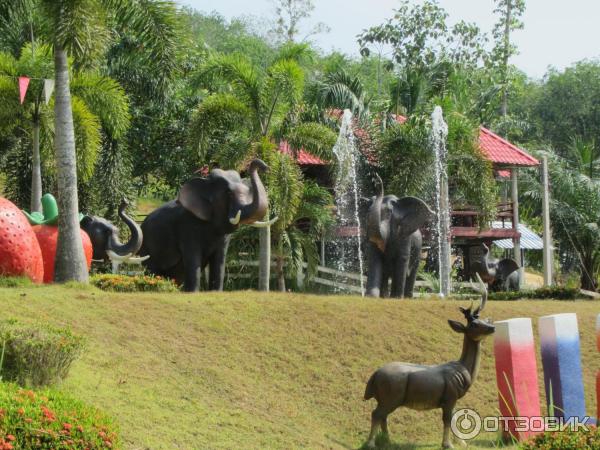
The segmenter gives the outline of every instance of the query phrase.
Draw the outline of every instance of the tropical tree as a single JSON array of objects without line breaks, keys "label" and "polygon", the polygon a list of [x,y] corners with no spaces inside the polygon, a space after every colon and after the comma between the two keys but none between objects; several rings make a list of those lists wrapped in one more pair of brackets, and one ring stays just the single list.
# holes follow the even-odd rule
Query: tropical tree
[{"label": "tropical tree", "polygon": [[[241,168],[248,159],[254,156],[261,157],[272,169],[266,181],[271,211],[279,216],[275,229],[276,248],[281,254],[285,248],[283,242],[287,231],[294,227],[304,190],[301,173],[291,155],[285,154],[277,150],[280,141],[286,140],[292,149],[305,149],[318,156],[328,157],[336,138],[332,130],[321,124],[313,122],[301,122],[300,116],[304,86],[304,73],[298,61],[305,56],[307,45],[284,45],[266,68],[254,63],[242,55],[236,54],[226,55],[214,54],[199,68],[198,80],[213,92],[200,103],[193,117],[191,125],[191,141],[198,154],[199,161],[209,162],[213,161],[225,168]],[[270,266],[271,231],[268,227],[260,230],[260,257],[259,289],[268,290]],[[283,269],[278,267],[278,277],[282,288]]]},{"label": "tropical tree", "polygon": [[397,79],[390,85],[392,100],[390,108],[393,113],[411,114],[421,105],[446,92],[450,75],[459,67],[475,68],[486,55],[484,45],[487,39],[473,23],[460,22],[449,28],[447,23],[448,13],[434,0],[427,0],[420,4],[413,4],[407,0],[403,0],[393,16],[384,23],[365,30],[358,38],[361,54],[366,57],[370,55],[373,47],[389,49],[392,64]]},{"label": "tropical tree", "polygon": [[[553,227],[553,237],[558,242],[559,256],[564,266],[568,265],[569,261],[574,261],[580,272],[581,285],[583,289],[594,291],[598,290],[598,281],[600,274],[600,183],[575,169],[570,161],[554,152],[545,152],[549,163],[549,177],[551,181],[550,210],[550,216]],[[541,216],[541,195],[542,189],[539,175],[535,173],[529,173],[523,184],[529,187],[523,194],[525,206],[531,208],[534,213]]]},{"label": "tropical tree", "polygon": [[508,101],[510,85],[510,77],[511,73],[509,64],[510,58],[517,53],[517,49],[510,38],[513,32],[524,28],[524,24],[520,19],[523,15],[526,9],[525,0],[495,0],[496,6],[494,12],[499,15],[499,19],[494,28],[493,34],[496,44],[492,52],[490,60],[491,65],[497,68],[501,81],[502,90],[501,113],[502,117],[506,117],[508,113]]},{"label": "tropical tree", "polygon": [[342,110],[349,109],[362,123],[369,119],[369,108],[371,100],[368,96],[362,82],[358,76],[351,76],[345,69],[339,69],[332,72],[327,73],[320,79],[315,80],[309,87],[306,98],[307,103],[313,105],[321,113],[325,113],[332,108]]},{"label": "tropical tree", "polygon": [[[439,100],[444,108],[444,115],[449,130],[447,142],[448,156],[448,175],[450,182],[450,194],[453,205],[473,205],[480,211],[485,221],[491,220],[495,216],[496,200],[496,188],[491,165],[482,153],[478,144],[478,126],[466,116],[453,109],[450,99]],[[434,157],[430,144],[431,122],[428,114],[416,114],[408,118],[407,122],[401,125],[397,123],[389,126],[377,142],[378,157],[381,164],[382,173],[388,184],[388,190],[402,196],[413,195],[433,201],[435,193],[430,188],[436,185],[433,181],[433,170],[423,170],[423,168],[433,167]]]},{"label": "tropical tree", "polygon": [[[46,156],[47,167],[53,169],[54,164],[48,147],[43,153],[39,150],[42,141],[50,148],[53,140],[53,115],[51,106],[46,105],[43,88],[43,79],[54,79],[54,70],[51,47],[39,44],[25,44],[18,60],[8,53],[0,53],[0,74],[5,76],[0,82],[0,96],[3,100],[3,107],[0,112],[3,122],[11,127],[22,127],[29,130],[29,139],[31,143],[31,177],[31,184],[30,207],[31,211],[41,211],[42,183],[42,153]],[[77,145],[77,174],[80,181],[87,184],[93,174],[103,135],[115,140],[121,139],[129,125],[128,101],[122,88],[113,80],[94,71],[81,71],[73,73],[72,96],[75,137]],[[23,105],[19,105],[17,78],[20,74],[32,77]]]},{"label": "tropical tree", "polygon": [[40,10],[44,19],[42,34],[53,45],[55,84],[54,118],[55,126],[54,144],[56,155],[59,216],[59,234],[57,246],[55,280],[61,282],[72,280],[87,281],[88,275],[79,230],[75,132],[73,120],[73,105],[71,97],[69,69],[69,53],[78,68],[94,64],[115,35],[113,29],[127,29],[135,32],[141,44],[151,59],[167,73],[173,69],[176,43],[175,21],[176,9],[174,2],[153,0],[92,0],[85,2],[74,0],[1,0],[0,12],[26,17],[36,10]]},{"label": "tropical tree", "polygon": [[594,179],[598,179],[598,173],[600,169],[600,148],[598,148],[593,140],[586,140],[580,137],[574,137],[571,144],[568,148],[565,157],[572,169],[586,176],[592,180]]}]

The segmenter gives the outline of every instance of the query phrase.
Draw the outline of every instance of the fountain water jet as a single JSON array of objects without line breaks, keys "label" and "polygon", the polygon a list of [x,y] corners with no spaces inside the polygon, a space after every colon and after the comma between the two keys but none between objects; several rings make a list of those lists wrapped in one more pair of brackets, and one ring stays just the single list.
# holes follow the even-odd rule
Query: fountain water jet
[{"label": "fountain water jet", "polygon": [[[337,264],[337,269],[343,272],[351,269],[357,258],[360,276],[360,285],[362,294],[364,297],[364,282],[362,278],[363,270],[363,257],[361,247],[361,238],[360,234],[361,226],[359,214],[359,200],[361,196],[359,184],[357,177],[357,164],[359,156],[352,125],[352,112],[346,108],[343,114],[338,139],[333,149],[337,162],[336,180],[334,189],[338,223],[342,227],[355,228],[356,243],[350,245],[342,239],[336,242]],[[354,244],[359,249],[354,253]]]},{"label": "fountain water jet", "polygon": [[430,143],[435,155],[435,163],[436,227],[435,232],[437,240],[437,247],[439,266],[440,292],[440,296],[447,296],[451,290],[450,279],[451,264],[450,259],[450,207],[448,193],[447,152],[446,144],[448,133],[448,127],[443,117],[443,111],[440,106],[436,106],[431,116],[432,128],[430,139]]}]

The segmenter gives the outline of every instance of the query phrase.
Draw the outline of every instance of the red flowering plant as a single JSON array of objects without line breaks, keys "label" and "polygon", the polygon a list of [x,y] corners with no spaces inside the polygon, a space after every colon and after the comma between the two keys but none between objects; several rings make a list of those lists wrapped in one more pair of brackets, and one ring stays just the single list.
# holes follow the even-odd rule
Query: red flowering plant
[{"label": "red flowering plant", "polygon": [[46,390],[37,392],[20,388],[14,384],[0,383],[0,450],[27,449],[55,449],[59,450],[76,449],[112,449],[119,448],[119,443],[113,422],[106,416],[97,410],[56,392]]}]

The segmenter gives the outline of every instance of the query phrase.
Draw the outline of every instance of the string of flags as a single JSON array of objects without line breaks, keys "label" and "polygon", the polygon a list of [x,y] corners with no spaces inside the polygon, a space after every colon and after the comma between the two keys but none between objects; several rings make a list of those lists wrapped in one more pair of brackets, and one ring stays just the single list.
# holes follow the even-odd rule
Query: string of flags
[{"label": "string of flags", "polygon": [[[43,94],[46,105],[49,103],[51,97],[54,90],[55,83],[55,79],[35,78],[37,77],[17,76],[19,89],[20,103],[23,104],[27,93],[31,79],[39,80],[43,80]],[[4,76],[11,78],[16,78],[5,74]]]}]

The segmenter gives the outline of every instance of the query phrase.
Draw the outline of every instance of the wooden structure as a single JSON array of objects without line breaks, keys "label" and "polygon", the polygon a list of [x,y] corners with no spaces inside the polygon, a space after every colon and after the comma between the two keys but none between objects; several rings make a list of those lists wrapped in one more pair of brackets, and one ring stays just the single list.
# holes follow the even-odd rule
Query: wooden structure
[{"label": "wooden structure", "polygon": [[[492,164],[496,180],[502,184],[501,197],[497,206],[497,221],[504,223],[504,228],[491,228],[491,224],[482,222],[482,213],[473,207],[453,205],[451,211],[451,227],[450,232],[453,246],[463,258],[463,276],[468,279],[472,276],[471,263],[481,257],[481,244],[486,244],[489,248],[494,241],[508,239],[513,240],[513,257],[522,266],[523,259],[521,254],[520,241],[521,234],[518,230],[519,218],[518,187],[518,169],[540,166],[540,162],[523,150],[484,127],[480,127],[479,142],[483,154]],[[303,150],[294,152],[286,142],[281,142],[280,151],[294,156],[306,175],[321,182],[329,179],[329,163]],[[355,236],[358,231],[354,226],[351,230],[340,229],[338,234],[348,237]],[[396,115],[396,119],[401,125],[406,121],[406,117]],[[364,155],[371,163],[372,155]]]}]

